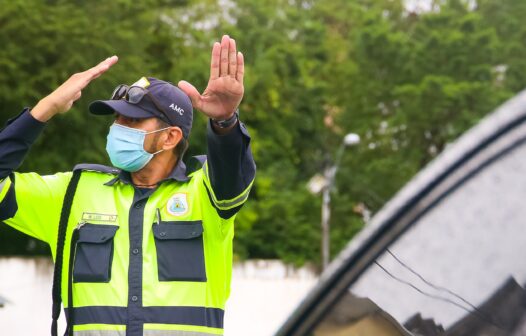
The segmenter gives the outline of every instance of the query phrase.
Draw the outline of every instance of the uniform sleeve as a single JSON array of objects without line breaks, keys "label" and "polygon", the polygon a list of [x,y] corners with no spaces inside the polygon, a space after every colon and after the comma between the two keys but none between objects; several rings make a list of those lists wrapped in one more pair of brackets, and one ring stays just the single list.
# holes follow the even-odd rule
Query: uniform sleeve
[{"label": "uniform sleeve", "polygon": [[31,146],[42,132],[45,124],[32,117],[28,109],[24,109],[17,117],[9,120],[4,128],[0,133],[0,220],[20,231],[38,239],[48,242],[56,234],[63,198],[71,173],[63,173],[47,176],[41,176],[35,173],[18,173],[14,172],[21,164]]},{"label": "uniform sleeve", "polygon": [[[66,189],[72,174],[71,172],[66,172],[53,175],[42,176],[36,173],[13,173],[4,180],[4,185],[0,194],[0,214],[1,218],[5,223],[22,232],[40,240],[50,243],[56,240],[59,218]],[[9,204],[10,211],[5,211],[1,208]]]},{"label": "uniform sleeve", "polygon": [[213,131],[210,120],[207,127],[208,152],[207,159],[203,167],[205,184],[209,198],[221,217],[227,219],[237,213],[247,199],[255,177],[256,167],[250,147],[250,136],[244,124],[240,122],[228,133],[224,135],[219,135]]},{"label": "uniform sleeve", "polygon": [[29,109],[25,108],[17,117],[8,120],[6,125],[0,133],[0,181],[8,176],[20,166],[31,146],[36,140],[44,128],[45,123],[38,121],[29,113]]}]

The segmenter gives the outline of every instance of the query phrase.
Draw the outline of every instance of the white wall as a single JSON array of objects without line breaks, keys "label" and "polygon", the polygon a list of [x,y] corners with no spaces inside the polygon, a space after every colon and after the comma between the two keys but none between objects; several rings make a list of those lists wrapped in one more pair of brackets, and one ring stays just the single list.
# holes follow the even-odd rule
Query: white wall
[{"label": "white wall", "polygon": [[[316,283],[316,278],[313,272],[306,268],[297,270],[286,266],[279,261],[250,261],[234,265],[231,296],[227,304],[225,319],[225,336],[247,335],[248,330],[252,336],[271,335],[277,329],[308,291]],[[51,312],[51,290],[53,266],[48,258],[0,258],[0,295],[12,301],[0,310],[0,334],[13,336],[40,335],[48,335],[50,330]],[[59,334],[63,334],[63,328],[65,324],[62,313],[60,325]]]}]

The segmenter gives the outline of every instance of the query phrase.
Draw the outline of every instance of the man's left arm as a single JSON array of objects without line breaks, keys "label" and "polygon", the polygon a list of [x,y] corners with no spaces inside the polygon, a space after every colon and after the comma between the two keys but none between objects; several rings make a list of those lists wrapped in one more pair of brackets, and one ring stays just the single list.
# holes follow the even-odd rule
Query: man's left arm
[{"label": "man's left arm", "polygon": [[207,160],[204,166],[205,182],[211,201],[221,217],[227,219],[237,213],[247,199],[255,177],[256,167],[250,147],[250,136],[244,124],[239,121],[230,129],[225,132],[223,129],[218,129],[210,119],[207,129],[208,151]]},{"label": "man's left arm", "polygon": [[178,85],[192,100],[192,105],[210,118],[207,131],[208,149],[207,161],[204,166],[206,188],[214,206],[222,218],[227,219],[233,216],[241,207],[247,198],[255,176],[255,165],[250,148],[250,137],[245,126],[237,120],[233,126],[222,125],[226,128],[222,128],[211,120],[231,120],[243,97],[244,91],[243,79],[244,75],[244,58],[242,53],[237,51],[235,40],[224,34],[220,42],[215,42],[212,49],[209,82],[202,96],[193,85],[185,81],[180,81]]}]

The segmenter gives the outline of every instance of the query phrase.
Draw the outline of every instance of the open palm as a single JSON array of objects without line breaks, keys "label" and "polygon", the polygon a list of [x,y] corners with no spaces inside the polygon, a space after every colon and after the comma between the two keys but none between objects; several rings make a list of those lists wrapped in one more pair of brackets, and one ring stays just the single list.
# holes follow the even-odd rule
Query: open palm
[{"label": "open palm", "polygon": [[37,119],[43,122],[47,121],[55,115],[60,113],[64,113],[70,110],[74,102],[78,100],[81,97],[82,91],[91,81],[99,77],[118,61],[118,56],[112,56],[101,62],[97,65],[85,71],[74,74],[65,82],[50,94],[44,98],[32,109],[31,114]]},{"label": "open palm", "polygon": [[236,45],[235,40],[226,35],[222,37],[221,43],[215,42],[212,49],[210,77],[207,87],[201,95],[192,84],[185,81],[179,81],[178,86],[182,90],[191,98],[193,106],[211,118],[220,120],[229,118],[235,111],[241,102],[244,92],[243,80],[244,70],[244,61],[242,53],[236,51]]}]

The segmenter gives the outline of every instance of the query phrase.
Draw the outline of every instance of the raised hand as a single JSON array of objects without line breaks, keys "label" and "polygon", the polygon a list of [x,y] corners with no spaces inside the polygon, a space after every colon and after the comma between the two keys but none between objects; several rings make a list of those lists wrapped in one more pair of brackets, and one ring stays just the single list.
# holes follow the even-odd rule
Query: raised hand
[{"label": "raised hand", "polygon": [[191,98],[193,106],[211,118],[222,120],[227,119],[232,116],[242,100],[244,92],[243,80],[244,70],[244,61],[242,53],[236,51],[236,41],[225,34],[222,38],[221,43],[215,42],[212,49],[210,77],[207,87],[201,95],[192,84],[185,81],[179,81],[178,86],[182,90]]},{"label": "raised hand", "polygon": [[57,114],[66,112],[72,107],[73,103],[81,97],[81,91],[94,79],[98,77],[108,70],[113,65],[118,61],[118,56],[111,56],[97,65],[83,72],[77,73],[73,75],[53,92],[44,98],[31,110],[31,114],[37,119],[44,122],[48,120]]}]

